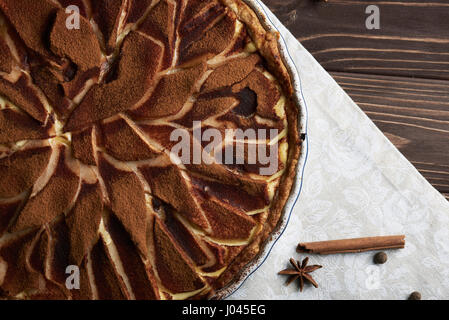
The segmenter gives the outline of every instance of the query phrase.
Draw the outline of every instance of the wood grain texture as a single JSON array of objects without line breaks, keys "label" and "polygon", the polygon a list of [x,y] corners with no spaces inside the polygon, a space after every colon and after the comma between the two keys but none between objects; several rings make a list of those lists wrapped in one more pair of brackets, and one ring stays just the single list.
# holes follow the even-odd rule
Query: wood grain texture
[{"label": "wood grain texture", "polygon": [[[434,1],[364,1],[330,0],[326,2],[310,0],[264,0],[267,5],[275,12],[292,32],[327,70],[374,74],[442,79],[449,80],[449,1]],[[378,6],[380,10],[380,30],[367,30],[365,22],[369,15],[364,12],[368,6],[373,4]]]},{"label": "wood grain texture", "polygon": [[[327,2],[310,0],[263,0],[297,38],[332,75],[343,88],[398,148],[443,195],[449,200],[449,0],[418,1],[369,1],[331,0]],[[366,28],[365,21],[368,16],[365,12],[366,7],[373,4],[380,8],[380,30],[370,30]]]}]

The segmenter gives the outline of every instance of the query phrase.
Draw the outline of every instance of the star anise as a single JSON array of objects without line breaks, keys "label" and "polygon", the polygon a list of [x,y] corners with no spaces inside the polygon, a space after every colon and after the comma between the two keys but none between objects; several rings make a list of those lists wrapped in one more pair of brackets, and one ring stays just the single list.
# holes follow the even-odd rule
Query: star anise
[{"label": "star anise", "polygon": [[294,269],[286,269],[279,272],[279,274],[284,275],[291,275],[286,283],[287,286],[299,278],[300,286],[300,292],[302,292],[304,287],[304,282],[307,281],[311,283],[315,288],[319,288],[317,283],[310,274],[311,273],[323,267],[319,265],[314,265],[308,266],[309,258],[307,257],[302,261],[296,261],[291,257],[290,262]]}]

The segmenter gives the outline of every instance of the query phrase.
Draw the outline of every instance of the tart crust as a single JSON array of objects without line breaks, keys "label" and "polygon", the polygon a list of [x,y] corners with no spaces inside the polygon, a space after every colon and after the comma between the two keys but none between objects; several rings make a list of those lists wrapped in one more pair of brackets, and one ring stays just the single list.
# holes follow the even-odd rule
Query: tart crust
[{"label": "tart crust", "polygon": [[231,285],[233,281],[238,281],[245,276],[245,266],[255,259],[265,244],[269,241],[277,227],[283,214],[284,207],[290,195],[293,184],[296,178],[296,171],[302,148],[299,131],[299,106],[294,102],[293,95],[293,86],[292,79],[281,57],[279,42],[280,33],[268,31],[263,27],[255,12],[245,3],[241,0],[220,0],[235,12],[239,20],[243,22],[248,29],[251,37],[260,53],[268,63],[268,67],[271,72],[276,75],[279,80],[284,91],[288,96],[286,112],[287,112],[289,138],[289,151],[286,169],[274,200],[274,205],[270,210],[269,218],[266,222],[262,232],[253,241],[229,266],[227,270],[221,275],[216,284],[216,290]]},{"label": "tart crust", "polygon": [[290,74],[288,72],[284,62],[281,57],[279,43],[280,36],[278,32],[267,31],[261,23],[257,15],[246,3],[241,0],[219,0],[233,10],[239,20],[244,23],[248,30],[252,39],[261,55],[265,58],[268,63],[270,71],[273,72],[281,83],[286,94],[290,96],[293,94],[293,87]]}]

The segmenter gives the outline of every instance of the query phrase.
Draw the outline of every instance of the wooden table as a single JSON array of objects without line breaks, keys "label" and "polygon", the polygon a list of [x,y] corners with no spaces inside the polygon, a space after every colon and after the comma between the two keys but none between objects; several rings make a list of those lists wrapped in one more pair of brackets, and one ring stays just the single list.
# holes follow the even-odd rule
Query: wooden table
[{"label": "wooden table", "polygon": [[[356,1],[352,0],[262,0],[280,19],[295,36],[329,72],[385,134],[433,185],[449,200],[449,0],[416,1],[412,0]],[[376,5],[380,12],[380,29],[369,30],[366,25],[366,20],[372,15],[365,12],[369,5]]]}]

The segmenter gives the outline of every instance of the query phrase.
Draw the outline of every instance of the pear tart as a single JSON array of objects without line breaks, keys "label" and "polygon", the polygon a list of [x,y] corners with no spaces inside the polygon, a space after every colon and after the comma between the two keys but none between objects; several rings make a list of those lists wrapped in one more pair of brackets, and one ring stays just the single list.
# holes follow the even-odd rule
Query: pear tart
[{"label": "pear tart", "polygon": [[[255,258],[277,226],[292,186],[301,145],[298,133],[298,107],[292,100],[292,81],[280,57],[276,34],[265,31],[254,12],[240,0],[0,0],[0,297],[6,299],[197,299],[214,297],[215,293],[239,278],[241,270]],[[228,129],[277,130],[277,136],[240,141],[227,137],[213,151],[195,134],[199,122],[202,130],[212,129],[226,135]],[[249,144],[277,146],[275,172],[269,176],[260,173],[266,162],[250,162]],[[183,129],[188,141],[210,161],[194,161],[195,151],[190,154],[191,161],[181,161],[173,149],[177,142],[171,139],[173,131]],[[217,161],[216,154],[238,143],[245,145],[245,161]],[[68,27],[77,17],[79,29]],[[73,15],[72,6],[77,6],[80,16]]]}]

